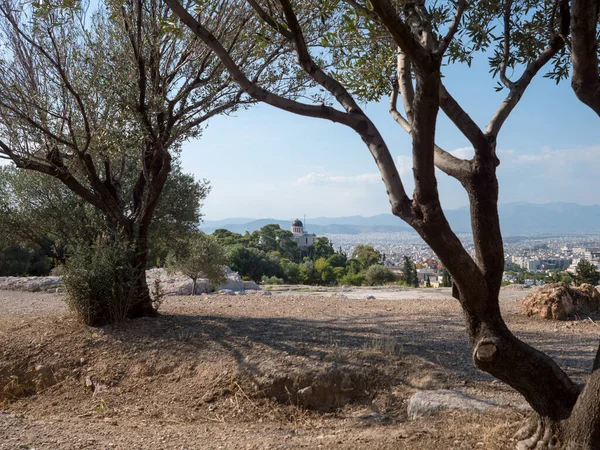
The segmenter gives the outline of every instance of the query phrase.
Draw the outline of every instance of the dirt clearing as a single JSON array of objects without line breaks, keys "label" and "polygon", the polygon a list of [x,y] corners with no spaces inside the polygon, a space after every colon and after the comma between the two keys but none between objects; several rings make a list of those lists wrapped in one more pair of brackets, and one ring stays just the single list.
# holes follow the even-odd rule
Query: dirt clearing
[{"label": "dirt clearing", "polygon": [[[510,439],[527,413],[523,400],[509,387],[474,369],[458,304],[444,290],[418,291],[373,291],[275,292],[271,295],[209,295],[167,298],[158,318],[129,321],[120,327],[95,329],[78,324],[67,311],[59,294],[0,291],[0,449],[238,449],[242,448],[455,449],[502,449],[515,447]],[[594,321],[548,322],[517,315],[524,292],[506,292],[501,302],[506,321],[519,337],[549,353],[572,376],[582,381],[590,369],[600,329]],[[494,399],[501,407],[481,412],[443,412],[409,421],[406,410],[409,397],[419,390],[458,389],[481,399]]]}]

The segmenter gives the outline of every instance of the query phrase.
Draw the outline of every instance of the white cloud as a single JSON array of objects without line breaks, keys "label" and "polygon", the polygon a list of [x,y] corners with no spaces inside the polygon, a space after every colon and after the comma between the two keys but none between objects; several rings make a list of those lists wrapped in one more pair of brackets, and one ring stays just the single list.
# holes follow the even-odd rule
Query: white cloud
[{"label": "white cloud", "polygon": [[412,158],[411,156],[407,156],[399,155],[397,158],[397,168],[399,173],[401,177],[408,174],[412,171],[412,164],[413,166]]},{"label": "white cloud", "polygon": [[351,176],[338,176],[328,175],[321,173],[315,173],[313,172],[301,177],[295,181],[299,184],[336,184],[359,183],[378,183],[381,179],[381,175],[378,173],[367,173]]},{"label": "white cloud", "polygon": [[474,154],[474,150],[473,147],[462,147],[449,152],[452,155],[458,158],[463,159],[469,159],[473,158]]},{"label": "white cloud", "polygon": [[552,150],[545,147],[534,153],[519,153],[511,150],[507,150],[499,152],[505,162],[520,165],[529,165],[531,164],[557,167],[566,169],[577,167],[578,164],[598,164],[600,161],[600,146],[594,146],[590,147],[577,147],[566,149]]}]

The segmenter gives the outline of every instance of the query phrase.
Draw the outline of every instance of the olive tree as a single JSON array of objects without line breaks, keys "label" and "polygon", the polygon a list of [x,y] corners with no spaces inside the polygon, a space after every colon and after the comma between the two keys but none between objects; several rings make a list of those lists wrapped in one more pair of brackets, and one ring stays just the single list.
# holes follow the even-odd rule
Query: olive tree
[{"label": "olive tree", "polygon": [[[136,295],[127,316],[134,317],[154,314],[145,276],[150,228],[156,208],[172,168],[172,158],[186,139],[199,136],[203,124],[214,115],[230,112],[253,101],[239,89],[211,49],[189,31],[175,27],[173,12],[160,0],[105,0],[92,12],[84,4],[47,1],[38,3],[18,0],[0,0],[0,155],[9,159],[18,167],[55,177],[74,193],[101,213],[108,240],[120,234],[131,244]],[[246,36],[245,18],[232,8],[223,6],[206,17],[215,35],[239,62],[241,68],[253,71],[255,79],[283,92],[296,81],[270,75],[281,54],[281,48]],[[134,182],[124,189],[124,177],[133,162],[135,166]]]},{"label": "olive tree", "polygon": [[[57,263],[64,263],[67,256],[67,246],[75,247],[85,242],[91,244],[103,233],[104,225],[101,212],[83,200],[54,177],[39,174],[32,171],[20,170],[10,166],[0,167],[0,241],[17,243],[41,248],[45,254]],[[205,180],[195,180],[193,176],[182,172],[179,162],[175,160],[170,174],[156,208],[149,232],[149,265],[163,263],[170,249],[170,242],[196,229],[202,217],[200,210],[203,202],[210,190],[210,184]],[[131,170],[126,173],[121,189],[124,193],[135,180],[135,171]]]},{"label": "olive tree", "polygon": [[[297,53],[297,68],[311,78],[315,86],[327,94],[324,103],[301,102],[272,92],[252,80],[214,34],[202,14],[195,16],[176,0],[165,0],[187,26],[213,49],[243,90],[256,99],[295,114],[330,120],[354,130],[367,146],[380,172],[394,214],[412,226],[436,253],[454,281],[453,292],[465,313],[467,334],[476,366],[505,382],[522,394],[538,415],[535,425],[521,430],[519,448],[547,448],[561,441],[571,448],[598,448],[600,405],[600,371],[594,371],[584,391],[550,357],[517,338],[507,327],[500,312],[499,295],[504,267],[504,254],[498,214],[497,143],[501,129],[534,77],[549,63],[564,57],[565,36],[569,30],[570,14],[567,1],[526,2],[437,2],[427,6],[424,1],[357,0],[306,2],[247,0],[255,12],[255,18],[271,31],[272,39],[280,39]],[[351,77],[371,63],[388,68],[394,79],[389,85],[391,114],[398,124],[409,133],[412,141],[414,190],[411,195],[406,191],[388,146],[377,127],[360,105],[361,93],[355,93],[340,72],[348,70]],[[484,129],[480,128],[443,85],[442,66],[444,62],[467,61],[477,49],[492,49],[492,68],[500,81],[499,88],[508,92]],[[451,228],[440,205],[436,168],[459,181],[468,194],[475,255],[471,256]],[[335,53],[329,50],[325,41],[317,50],[312,49],[314,21],[351,23],[356,16],[353,27],[360,39],[370,37],[357,67],[351,60],[347,68],[335,64]],[[441,108],[474,148],[474,157],[468,161],[455,157],[436,143],[435,136],[438,112]],[[391,60],[385,57],[388,45],[397,56]],[[381,52],[370,51],[374,44],[385,47]],[[404,113],[396,105],[401,94]],[[530,45],[523,47],[515,44],[526,39]],[[520,75],[510,80],[510,68]],[[495,36],[493,30],[498,26],[502,31]]]},{"label": "olive tree", "polygon": [[216,237],[200,232],[196,232],[187,236],[179,241],[167,259],[167,267],[174,272],[180,272],[192,279],[192,287],[190,295],[196,295],[197,281],[199,277],[203,276],[208,279],[213,287],[226,282],[225,266],[227,263],[227,254]]}]

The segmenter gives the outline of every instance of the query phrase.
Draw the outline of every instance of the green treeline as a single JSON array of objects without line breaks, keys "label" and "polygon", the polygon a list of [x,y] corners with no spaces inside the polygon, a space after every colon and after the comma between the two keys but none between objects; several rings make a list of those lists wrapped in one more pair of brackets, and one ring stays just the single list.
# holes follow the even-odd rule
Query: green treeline
[{"label": "green treeline", "polygon": [[380,285],[396,281],[396,277],[392,271],[382,265],[382,255],[371,246],[358,244],[350,257],[340,249],[336,251],[327,237],[318,237],[312,246],[305,249],[300,249],[294,239],[291,231],[281,229],[278,224],[269,224],[251,233],[239,234],[223,229],[216,230],[213,235],[227,249],[228,265],[246,279],[271,284],[344,285]]}]

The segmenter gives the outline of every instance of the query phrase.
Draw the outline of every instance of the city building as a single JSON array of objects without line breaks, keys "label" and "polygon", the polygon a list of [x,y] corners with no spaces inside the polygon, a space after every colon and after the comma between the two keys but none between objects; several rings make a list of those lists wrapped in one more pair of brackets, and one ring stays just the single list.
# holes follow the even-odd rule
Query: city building
[{"label": "city building", "polygon": [[297,243],[300,250],[305,250],[309,247],[313,245],[316,238],[316,234],[311,234],[304,231],[304,226],[302,222],[298,218],[292,222],[291,230],[293,235],[293,240]]}]

